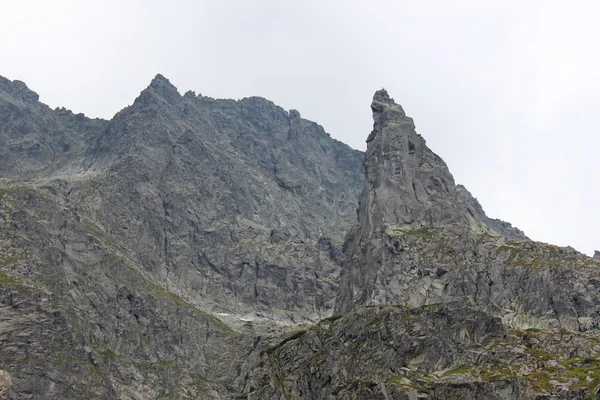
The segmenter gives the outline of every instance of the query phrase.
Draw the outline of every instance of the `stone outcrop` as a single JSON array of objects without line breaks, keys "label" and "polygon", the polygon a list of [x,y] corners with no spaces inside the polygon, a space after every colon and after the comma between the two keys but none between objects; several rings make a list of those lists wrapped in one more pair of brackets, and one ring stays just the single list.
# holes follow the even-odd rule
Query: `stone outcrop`
[{"label": "stone outcrop", "polygon": [[27,87],[25,83],[18,81],[12,81],[0,76],[0,178],[9,178],[15,180],[26,180],[39,177],[44,178],[64,167],[74,160],[79,159],[87,140],[98,135],[107,122],[100,119],[90,119],[81,114],[76,114],[64,109],[51,110],[48,106],[39,102],[39,96]]},{"label": "stone outcrop", "polygon": [[[109,121],[93,120],[63,109],[50,110],[22,82],[0,79],[0,235],[3,245],[0,257],[0,288],[7,291],[0,298],[0,368],[10,380],[9,398],[191,398],[223,398],[247,343],[251,346],[254,333],[267,332],[291,324],[312,321],[331,315],[337,291],[343,234],[355,219],[355,204],[363,185],[362,154],[331,138],[318,124],[302,119],[298,112],[287,112],[266,99],[219,100],[187,93],[183,96],[159,74],[134,102]],[[26,307],[21,298],[39,298]]]},{"label": "stone outcrop", "polygon": [[450,302],[465,298],[493,315],[501,317],[507,325],[519,329],[533,327],[551,329],[585,330],[599,326],[598,263],[575,250],[530,241],[519,231],[499,221],[490,220],[466,189],[457,187],[445,163],[427,147],[424,139],[416,133],[414,123],[384,91],[377,91],[372,102],[374,125],[365,155],[365,187],[360,202],[358,224],[348,233],[344,246],[344,264],[336,308],[337,313],[347,312],[361,305],[399,305],[416,306]]},{"label": "stone outcrop", "polygon": [[425,226],[470,225],[476,227],[478,223],[464,205],[457,193],[454,180],[443,160],[428,148],[423,137],[416,133],[413,118],[407,117],[402,107],[394,102],[384,89],[375,93],[371,106],[374,122],[373,130],[367,139],[368,146],[365,156],[365,172],[366,180],[365,189],[360,202],[359,217],[361,238],[367,239],[380,227],[385,225],[419,227]]},{"label": "stone outcrop", "polygon": [[600,378],[598,332],[588,333],[547,332],[538,329],[520,330],[507,330],[501,321],[480,310],[459,302],[414,308],[394,306],[361,307],[350,313],[326,319],[307,330],[299,330],[276,341],[260,343],[247,360],[250,365],[243,365],[237,384],[241,389],[239,396],[250,399],[277,398],[301,398],[324,399],[334,398],[395,400],[460,398],[469,400],[490,399],[516,400],[533,399],[586,399],[595,397]]},{"label": "stone outcrop", "polygon": [[412,121],[384,90],[376,92],[372,104],[374,126],[365,155],[333,139],[318,125],[261,98],[221,100],[178,90],[159,74],[133,103],[107,121],[45,106],[24,83],[0,78],[0,399],[121,399],[346,398],[583,399],[596,394],[599,383],[600,262],[573,250],[532,241],[508,223],[487,217],[479,203],[464,187],[457,185],[443,160],[429,149]]}]

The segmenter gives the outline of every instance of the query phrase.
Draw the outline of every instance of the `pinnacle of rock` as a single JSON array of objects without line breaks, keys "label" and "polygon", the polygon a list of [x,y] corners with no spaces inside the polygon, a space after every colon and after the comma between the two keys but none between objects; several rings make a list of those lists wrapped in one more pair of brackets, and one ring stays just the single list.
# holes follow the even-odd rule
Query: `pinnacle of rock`
[{"label": "pinnacle of rock", "polygon": [[178,103],[182,97],[179,93],[177,89],[167,78],[160,74],[157,74],[152,80],[149,85],[140,95],[136,100],[146,104],[150,102],[152,98],[156,100],[160,99],[172,105]]},{"label": "pinnacle of rock", "polygon": [[455,182],[444,161],[427,147],[425,140],[416,131],[412,118],[407,117],[401,106],[393,101],[385,90],[380,90],[375,93],[371,106],[374,121],[373,130],[367,140],[368,145],[365,157],[366,188],[361,201],[361,216],[365,222],[374,226],[385,224],[392,225],[426,225],[430,226],[453,223],[473,224],[473,218],[457,196]]}]

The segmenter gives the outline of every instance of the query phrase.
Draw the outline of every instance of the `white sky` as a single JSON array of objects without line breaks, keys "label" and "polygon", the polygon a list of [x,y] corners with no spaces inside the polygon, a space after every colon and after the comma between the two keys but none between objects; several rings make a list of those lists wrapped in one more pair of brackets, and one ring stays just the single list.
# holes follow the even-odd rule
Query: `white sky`
[{"label": "white sky", "polygon": [[415,120],[418,129],[433,150],[446,160],[458,183],[463,183],[481,202],[488,215],[508,220],[536,240],[571,246],[589,254],[600,247],[600,174],[599,169],[600,139],[595,118],[600,106],[600,1],[466,1],[257,1],[14,1],[0,0],[0,75],[25,81],[50,107],[63,106],[86,115],[108,118],[131,102],[159,71],[183,92],[191,89],[208,96],[238,98],[255,95],[265,97],[287,109],[298,109],[303,117],[319,122],[334,137],[362,151],[372,124],[369,106],[374,91],[384,86]]}]

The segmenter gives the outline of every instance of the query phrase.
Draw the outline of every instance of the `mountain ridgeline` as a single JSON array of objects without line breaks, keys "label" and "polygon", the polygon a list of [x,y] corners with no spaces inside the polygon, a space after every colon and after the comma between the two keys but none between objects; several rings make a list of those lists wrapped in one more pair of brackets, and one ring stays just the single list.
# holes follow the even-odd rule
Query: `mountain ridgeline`
[{"label": "mountain ridgeline", "polygon": [[0,78],[0,399],[293,399],[439,399],[583,399],[596,395],[600,382],[600,262],[570,249],[532,241],[509,223],[487,217],[480,204],[465,187],[456,184],[445,162],[428,148],[413,122],[384,90],[376,91],[371,106],[375,123],[363,154],[330,137],[321,126],[258,96],[237,101],[216,99],[188,92],[183,95],[164,77],[158,74],[138,98],[108,121],[45,106],[23,82]]}]

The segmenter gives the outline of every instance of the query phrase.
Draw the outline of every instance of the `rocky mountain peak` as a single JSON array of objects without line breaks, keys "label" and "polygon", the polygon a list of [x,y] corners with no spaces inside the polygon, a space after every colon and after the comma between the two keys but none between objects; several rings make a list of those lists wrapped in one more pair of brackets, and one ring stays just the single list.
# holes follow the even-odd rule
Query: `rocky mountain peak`
[{"label": "rocky mountain peak", "polygon": [[171,83],[166,77],[159,73],[152,79],[152,80],[149,86],[150,87],[156,90],[162,90],[164,89],[169,90],[173,90],[177,91],[177,88],[173,85]]},{"label": "rocky mountain peak", "polygon": [[37,102],[39,99],[39,95],[35,92],[28,88],[24,82],[17,80],[11,81],[8,79],[0,76],[0,97],[5,98],[10,96],[14,99],[26,102]]},{"label": "rocky mountain peak", "polygon": [[[586,257],[573,250],[530,241],[521,231],[502,221],[488,218],[479,203],[464,187],[456,185],[453,177],[443,160],[428,148],[424,140],[416,131],[413,122],[385,91],[377,91],[372,104],[374,126],[369,138],[364,161],[366,180],[360,203],[358,223],[346,237],[340,287],[336,301],[336,313],[343,313],[365,305],[407,305],[411,307],[465,300],[502,319],[507,326],[522,329],[533,325],[555,329],[586,330],[599,324],[592,316],[598,302],[592,298],[593,289],[585,288],[589,274],[597,274],[595,265]],[[568,268],[555,268],[559,261]]]},{"label": "rocky mountain peak", "polygon": [[393,98],[390,97],[386,89],[382,88],[382,89],[376,91],[374,95],[372,104],[371,106],[374,111],[377,107],[377,104],[386,104],[395,106],[399,105],[395,104]]},{"label": "rocky mountain peak", "polygon": [[136,101],[136,103],[142,102],[143,103],[147,103],[153,99],[161,99],[170,104],[175,104],[180,101],[182,97],[175,86],[165,77],[159,73],[152,80],[147,88],[141,92]]},{"label": "rocky mountain peak", "polygon": [[375,93],[371,106],[374,121],[373,130],[367,139],[368,146],[365,156],[366,187],[361,203],[361,219],[372,227],[386,225],[403,225],[434,226],[456,222],[469,225],[477,225],[474,218],[457,195],[455,182],[444,161],[427,147],[426,142],[416,131],[414,121],[404,113],[403,108],[392,99],[383,88]]},{"label": "rocky mountain peak", "polygon": [[[600,262],[568,248],[530,241],[508,223],[487,218],[480,203],[464,187],[457,185],[443,160],[430,150],[403,109],[383,89],[375,93],[371,106],[374,122],[365,155],[331,138],[321,126],[258,96],[237,100],[180,94],[167,78],[158,74],[133,104],[108,121],[92,120],[62,108],[51,110],[24,83],[0,78],[0,360],[0,398],[57,400],[68,398],[121,399],[179,398],[228,399],[294,398],[403,399],[430,398],[493,399],[581,399],[596,396],[600,374]],[[360,195],[358,223],[355,210]]]}]

